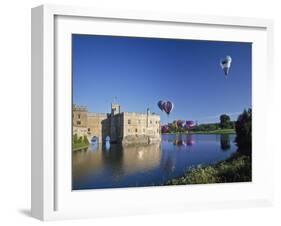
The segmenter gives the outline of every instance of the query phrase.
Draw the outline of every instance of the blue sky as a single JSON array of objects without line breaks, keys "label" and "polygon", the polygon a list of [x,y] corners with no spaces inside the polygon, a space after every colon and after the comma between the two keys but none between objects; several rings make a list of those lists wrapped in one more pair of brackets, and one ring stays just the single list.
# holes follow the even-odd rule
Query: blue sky
[{"label": "blue sky", "polygon": [[[237,118],[238,113],[251,106],[251,43],[166,39],[118,37],[111,36],[77,35],[72,36],[73,92],[73,103],[87,106],[90,112],[109,112],[111,102],[117,102],[121,105],[122,111],[135,112],[145,112],[148,106],[152,111],[161,115],[162,124],[176,119],[193,120],[199,123],[217,122],[221,113],[228,113],[233,120]],[[171,100],[175,106],[173,112],[168,117],[158,109],[157,104],[158,100]],[[233,59],[229,75],[226,79],[219,64],[220,59],[229,54]]]}]

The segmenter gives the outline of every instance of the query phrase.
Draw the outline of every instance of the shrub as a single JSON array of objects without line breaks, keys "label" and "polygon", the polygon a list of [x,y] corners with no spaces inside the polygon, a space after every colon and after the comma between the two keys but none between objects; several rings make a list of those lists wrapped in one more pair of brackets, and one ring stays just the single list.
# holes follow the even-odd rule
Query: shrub
[{"label": "shrub", "polygon": [[207,166],[200,166],[193,168],[187,172],[184,176],[176,179],[173,179],[167,182],[166,185],[172,185],[195,184],[201,184],[216,183],[239,182],[247,182],[252,180],[252,176],[251,159],[249,156],[242,155],[237,153],[230,158],[226,160],[213,165]]},{"label": "shrub", "polygon": [[84,135],[83,142],[85,144],[89,144],[89,143],[88,139],[86,135]]},{"label": "shrub", "polygon": [[73,136],[73,144],[74,144],[78,143],[78,136],[79,135],[75,134]]},{"label": "shrub", "polygon": [[244,154],[250,155],[251,154],[252,144],[252,110],[250,109],[246,110],[244,110],[244,112],[240,115],[239,116],[237,121],[236,122],[235,126],[236,134],[236,138],[235,140],[238,147],[238,151]]}]

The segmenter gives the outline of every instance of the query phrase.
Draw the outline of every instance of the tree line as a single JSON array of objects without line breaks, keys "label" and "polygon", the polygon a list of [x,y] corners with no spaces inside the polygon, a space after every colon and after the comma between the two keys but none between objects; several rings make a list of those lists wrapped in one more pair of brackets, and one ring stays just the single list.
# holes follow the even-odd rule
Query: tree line
[{"label": "tree line", "polygon": [[184,127],[180,126],[179,120],[172,121],[174,122],[169,124],[162,127],[162,133],[169,133],[182,132],[203,131],[205,132],[210,131],[214,131],[224,129],[234,129],[236,133],[235,141],[238,147],[239,151],[245,154],[251,154],[252,142],[252,109],[250,108],[244,110],[238,117],[236,121],[231,121],[230,115],[224,114],[220,115],[220,121],[217,123],[210,123],[195,125],[188,127]]}]

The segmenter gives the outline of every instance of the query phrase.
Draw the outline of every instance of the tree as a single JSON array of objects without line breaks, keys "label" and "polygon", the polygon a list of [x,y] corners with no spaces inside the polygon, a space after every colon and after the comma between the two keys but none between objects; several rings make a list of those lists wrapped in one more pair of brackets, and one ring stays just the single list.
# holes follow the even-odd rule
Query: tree
[{"label": "tree", "polygon": [[243,110],[245,111],[241,114],[239,116],[236,122],[235,126],[236,134],[236,138],[235,140],[238,147],[238,151],[239,151],[244,154],[248,154],[247,155],[251,154],[252,144],[252,109],[250,108],[247,110]]},{"label": "tree", "polygon": [[74,134],[73,139],[73,144],[79,143],[78,142],[78,135],[76,134]]},{"label": "tree", "polygon": [[223,113],[220,117],[220,127],[223,129],[230,128],[231,126],[230,117],[228,115],[224,114]]},{"label": "tree", "polygon": [[230,127],[231,129],[235,129],[235,121],[231,121],[230,123]]},{"label": "tree", "polygon": [[85,144],[89,144],[89,143],[88,139],[86,135],[84,135],[83,142]]},{"label": "tree", "polygon": [[176,121],[173,121],[173,123],[169,123],[168,126],[169,127],[169,131],[173,132],[177,132],[177,128],[178,129]]},{"label": "tree", "polygon": [[224,151],[226,151],[230,149],[231,147],[229,134],[221,134],[220,139],[221,149]]}]

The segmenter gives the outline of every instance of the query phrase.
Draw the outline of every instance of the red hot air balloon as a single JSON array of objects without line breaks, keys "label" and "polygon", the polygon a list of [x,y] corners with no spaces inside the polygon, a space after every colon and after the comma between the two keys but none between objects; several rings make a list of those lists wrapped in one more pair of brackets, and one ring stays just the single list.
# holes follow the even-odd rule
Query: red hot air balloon
[{"label": "red hot air balloon", "polygon": [[172,102],[168,101],[166,102],[164,102],[163,105],[163,109],[167,114],[168,116],[170,114],[174,107],[174,104]]}]

